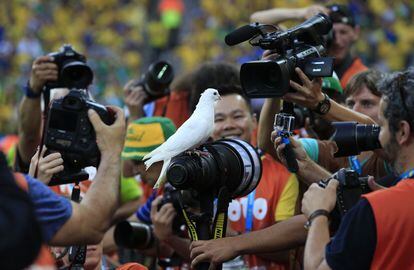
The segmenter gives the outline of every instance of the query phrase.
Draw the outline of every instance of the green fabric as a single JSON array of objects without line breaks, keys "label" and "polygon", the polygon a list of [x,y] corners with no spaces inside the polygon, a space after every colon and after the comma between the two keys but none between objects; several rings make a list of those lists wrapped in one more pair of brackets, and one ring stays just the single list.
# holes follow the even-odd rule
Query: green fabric
[{"label": "green fabric", "polygon": [[308,155],[314,162],[318,162],[319,151],[319,147],[316,139],[308,138],[300,138],[299,141],[302,145]]},{"label": "green fabric", "polygon": [[342,94],[343,93],[343,89],[342,88],[339,80],[333,76],[331,77],[327,77],[323,78],[322,85],[322,89],[329,89],[333,90]]},{"label": "green fabric", "polygon": [[141,187],[139,185],[134,177],[130,177],[126,178],[127,177],[122,177],[120,186],[121,202],[123,204],[127,202],[132,201],[138,199],[142,196],[143,192]]},{"label": "green fabric", "polygon": [[16,151],[17,144],[12,147],[11,146],[7,154],[7,162],[9,167],[11,168],[15,167],[14,166]]}]

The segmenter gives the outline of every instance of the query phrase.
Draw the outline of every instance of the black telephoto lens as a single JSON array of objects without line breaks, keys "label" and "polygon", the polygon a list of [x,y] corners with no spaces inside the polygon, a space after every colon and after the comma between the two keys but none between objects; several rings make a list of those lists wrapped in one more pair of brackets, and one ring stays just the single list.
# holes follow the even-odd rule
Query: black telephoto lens
[{"label": "black telephoto lens", "polygon": [[331,139],[337,143],[338,149],[334,156],[336,157],[340,157],[356,155],[363,151],[369,151],[381,148],[381,145],[378,138],[380,130],[380,126],[374,125],[359,124],[356,122],[333,122],[332,124],[336,130],[333,135]]},{"label": "black telephoto lens", "polygon": [[260,180],[261,174],[261,163],[259,155],[251,145],[241,140],[235,139],[223,139],[210,144],[202,145],[202,154],[191,154],[185,153],[172,159],[171,163],[167,170],[167,179],[170,184],[178,189],[193,189],[199,192],[213,191],[217,192],[221,186],[225,185],[230,193],[232,198],[240,197],[248,194],[256,187]]},{"label": "black telephoto lens", "polygon": [[154,243],[154,238],[153,234],[152,229],[149,225],[137,222],[123,221],[116,225],[115,229],[114,234],[115,243],[119,246],[125,247],[131,249],[145,249],[151,247]]}]

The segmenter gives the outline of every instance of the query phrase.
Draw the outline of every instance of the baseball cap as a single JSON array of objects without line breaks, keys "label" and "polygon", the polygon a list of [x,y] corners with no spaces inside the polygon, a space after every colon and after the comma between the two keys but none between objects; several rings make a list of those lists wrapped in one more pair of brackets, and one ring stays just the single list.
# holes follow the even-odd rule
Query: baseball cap
[{"label": "baseball cap", "polygon": [[132,159],[141,161],[143,157],[155,149],[164,142],[172,135],[174,134],[176,130],[175,126],[172,121],[168,118],[162,117],[146,117],[133,121],[128,127],[123,151],[121,155],[122,159],[126,160]]},{"label": "baseball cap", "polygon": [[332,4],[334,5],[329,5],[328,8],[330,11],[329,16],[333,23],[342,23],[355,27],[356,24],[355,17],[351,10],[346,5]]},{"label": "baseball cap", "polygon": [[334,72],[332,77],[324,77],[322,81],[322,91],[327,94],[328,94],[329,97],[338,102],[342,102],[344,98],[344,92],[342,87],[341,86],[340,81],[337,76],[335,72]]},{"label": "baseball cap", "polygon": [[331,76],[333,77],[324,77],[322,80],[322,89],[330,89],[341,94],[343,94],[343,89],[341,86],[340,82],[337,77]]}]

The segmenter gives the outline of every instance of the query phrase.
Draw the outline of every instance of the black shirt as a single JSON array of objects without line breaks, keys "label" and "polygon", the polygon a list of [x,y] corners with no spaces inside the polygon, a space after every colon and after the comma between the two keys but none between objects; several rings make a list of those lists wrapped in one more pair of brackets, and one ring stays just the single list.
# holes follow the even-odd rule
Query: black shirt
[{"label": "black shirt", "polygon": [[328,265],[333,269],[369,269],[374,255],[377,240],[375,218],[371,207],[368,201],[363,197],[358,203],[347,212],[343,218],[338,231],[328,244],[325,251],[325,257]]}]

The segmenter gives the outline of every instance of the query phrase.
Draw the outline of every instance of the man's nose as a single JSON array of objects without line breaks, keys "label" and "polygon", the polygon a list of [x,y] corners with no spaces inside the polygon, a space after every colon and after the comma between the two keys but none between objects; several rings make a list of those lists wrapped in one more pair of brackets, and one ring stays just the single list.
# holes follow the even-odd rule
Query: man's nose
[{"label": "man's nose", "polygon": [[224,128],[225,130],[234,129],[235,127],[234,121],[233,121],[229,119],[228,119],[224,121]]}]

